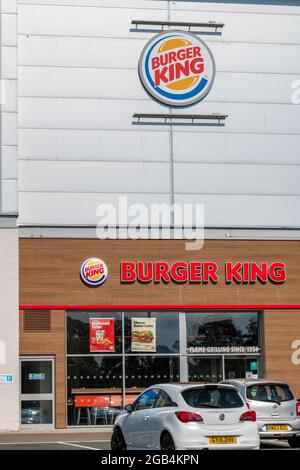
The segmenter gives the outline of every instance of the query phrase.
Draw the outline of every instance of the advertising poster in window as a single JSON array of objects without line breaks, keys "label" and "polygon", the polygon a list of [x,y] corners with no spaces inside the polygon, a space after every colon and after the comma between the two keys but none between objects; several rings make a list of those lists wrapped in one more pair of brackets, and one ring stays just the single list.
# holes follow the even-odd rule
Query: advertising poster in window
[{"label": "advertising poster in window", "polygon": [[156,319],[142,318],[132,318],[131,352],[156,352]]},{"label": "advertising poster in window", "polygon": [[90,352],[115,352],[115,326],[113,318],[90,318]]}]

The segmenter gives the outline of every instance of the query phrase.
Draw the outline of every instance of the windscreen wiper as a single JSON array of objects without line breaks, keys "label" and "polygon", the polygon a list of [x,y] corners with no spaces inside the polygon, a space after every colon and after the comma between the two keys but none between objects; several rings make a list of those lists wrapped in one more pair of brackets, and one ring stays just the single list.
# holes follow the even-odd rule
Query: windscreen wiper
[{"label": "windscreen wiper", "polygon": [[274,403],[280,406],[281,404],[281,402],[274,400],[259,400],[259,401],[267,403]]}]

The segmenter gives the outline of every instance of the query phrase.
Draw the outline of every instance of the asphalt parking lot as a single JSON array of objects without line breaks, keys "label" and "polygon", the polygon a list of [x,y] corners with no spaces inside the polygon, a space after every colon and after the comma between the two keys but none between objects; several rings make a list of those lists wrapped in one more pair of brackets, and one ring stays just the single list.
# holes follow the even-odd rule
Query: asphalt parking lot
[{"label": "asphalt parking lot", "polygon": [[[0,443],[0,450],[20,450],[37,451],[60,450],[78,450],[82,451],[86,450],[89,451],[110,450],[110,444],[109,440],[71,441],[66,441],[62,440],[57,442],[21,442]],[[266,450],[274,450],[278,449],[283,450],[291,450],[287,442],[283,441],[269,441],[261,445],[261,449]]]},{"label": "asphalt parking lot", "polygon": [[18,450],[40,451],[57,450],[79,450],[83,451],[85,450],[89,451],[94,450],[110,450],[110,441],[93,441],[85,442],[87,441],[79,442],[68,442],[60,441],[58,442],[43,442],[35,443],[37,442],[14,443],[10,443],[0,444],[0,450]]}]

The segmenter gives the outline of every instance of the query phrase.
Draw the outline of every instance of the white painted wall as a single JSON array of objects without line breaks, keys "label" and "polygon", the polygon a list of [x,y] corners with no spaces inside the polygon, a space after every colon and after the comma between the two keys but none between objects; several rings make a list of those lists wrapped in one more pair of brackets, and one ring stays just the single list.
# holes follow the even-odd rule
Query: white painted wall
[{"label": "white painted wall", "polygon": [[18,288],[19,277],[18,272],[18,231],[16,228],[8,229],[0,228],[0,257],[1,261],[0,278],[0,375],[5,374],[13,374],[14,378],[13,383],[9,384],[0,383],[0,431],[11,431],[18,430],[19,426],[19,311]]},{"label": "white painted wall", "polygon": [[19,199],[21,224],[66,224],[83,225],[96,223],[96,209],[100,202],[115,202],[119,193],[130,195],[130,201],[162,202],[170,201],[170,126],[133,126],[132,114],[136,112],[165,112],[165,108],[150,99],[139,82],[137,66],[140,53],[146,42],[158,31],[131,32],[131,19],[168,20],[168,7],[171,20],[200,22],[212,20],[224,22],[225,27],[221,35],[203,35],[216,58],[217,76],[213,90],[203,102],[190,109],[194,113],[224,113],[230,115],[224,127],[204,126],[173,126],[174,178],[175,201],[206,203],[206,226],[300,227],[300,203],[299,180],[300,106],[291,104],[292,82],[300,79],[300,0],[292,5],[277,1],[272,4],[187,1],[137,0],[19,0],[18,12],[19,144]]}]

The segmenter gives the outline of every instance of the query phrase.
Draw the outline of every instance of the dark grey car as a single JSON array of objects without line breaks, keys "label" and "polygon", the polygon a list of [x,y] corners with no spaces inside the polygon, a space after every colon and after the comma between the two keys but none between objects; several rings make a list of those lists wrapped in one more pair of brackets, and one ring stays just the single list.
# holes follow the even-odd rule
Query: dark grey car
[{"label": "dark grey car", "polygon": [[283,382],[264,379],[229,379],[220,383],[234,385],[247,403],[257,414],[257,422],[261,439],[286,439],[292,448],[300,447],[300,401],[296,399],[288,384]]}]

